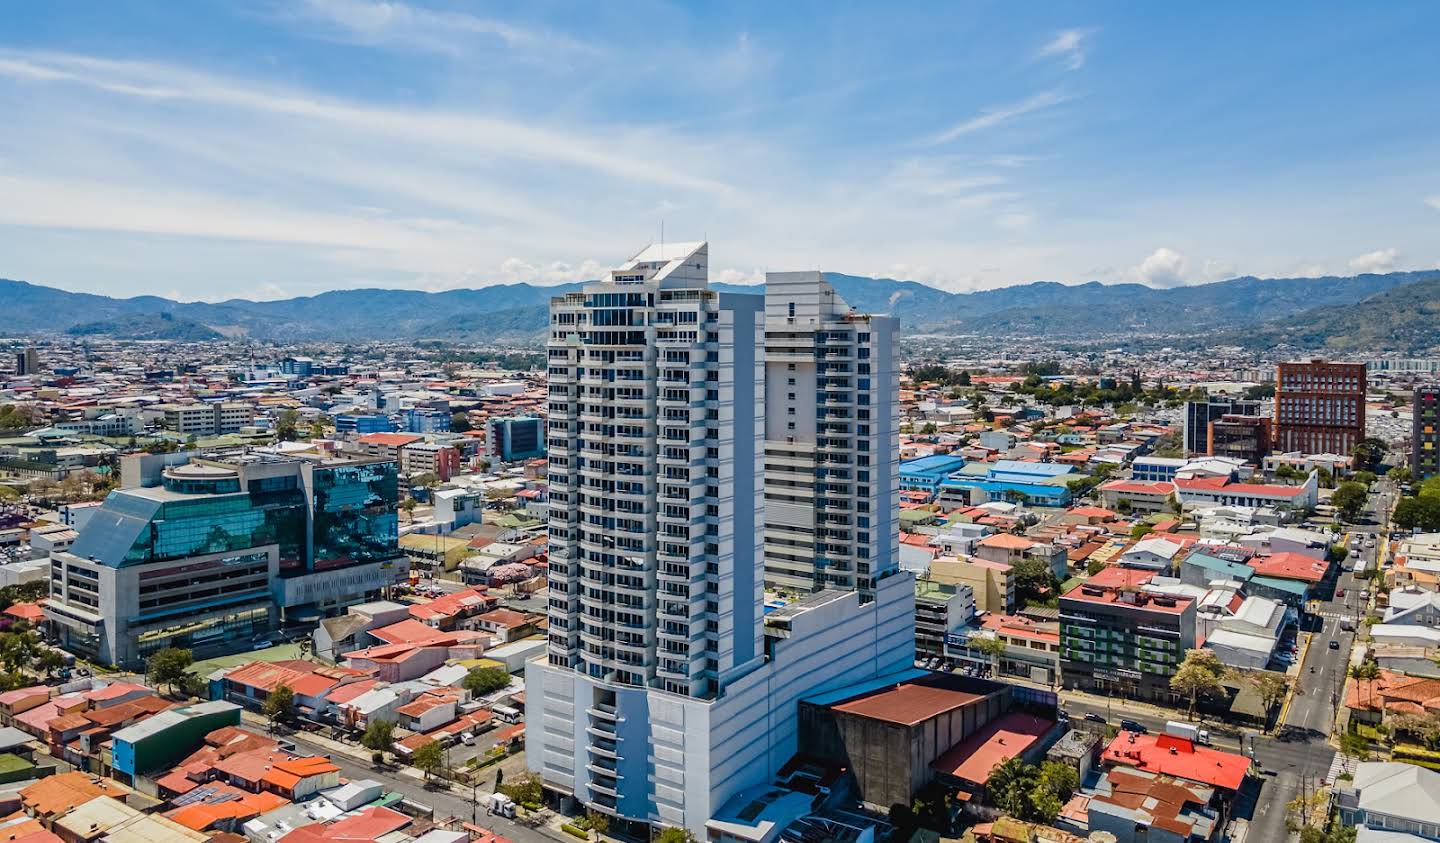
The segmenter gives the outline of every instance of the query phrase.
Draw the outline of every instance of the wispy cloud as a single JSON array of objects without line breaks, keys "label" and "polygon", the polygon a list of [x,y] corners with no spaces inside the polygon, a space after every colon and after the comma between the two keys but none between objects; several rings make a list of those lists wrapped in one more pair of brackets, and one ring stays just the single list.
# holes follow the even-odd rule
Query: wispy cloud
[{"label": "wispy cloud", "polygon": [[1425,199],[1426,204],[1437,210],[1440,210],[1440,194],[1432,196]]},{"label": "wispy cloud", "polygon": [[978,115],[960,122],[931,137],[928,142],[933,145],[948,143],[968,134],[993,128],[1015,118],[1061,104],[1073,98],[1057,90],[1046,90],[1016,102],[992,107],[985,109]]},{"label": "wispy cloud", "polygon": [[1084,66],[1087,55],[1087,41],[1095,30],[1082,28],[1073,28],[1059,31],[1037,51],[1037,58],[1059,58],[1068,70],[1077,70]]},{"label": "wispy cloud", "polygon": [[607,135],[604,143],[587,140],[589,133],[531,125],[508,117],[472,113],[385,108],[268,87],[189,71],[183,68],[158,63],[112,60],[65,53],[24,54],[0,49],[0,74],[32,81],[75,84],[131,97],[168,99],[339,126],[351,131],[394,138],[431,147],[444,147],[473,155],[498,156],[516,160],[549,161],[660,185],[710,193],[726,193],[730,188],[721,182],[666,165],[642,154],[630,155],[622,151],[627,139],[622,129]]},{"label": "wispy cloud", "polygon": [[459,12],[439,11],[401,2],[376,2],[372,0],[305,0],[280,7],[279,16],[322,37],[370,46],[386,46],[460,57],[475,46],[476,39],[515,49],[573,50],[594,52],[595,48],[565,35],[545,30],[531,29],[504,21]]}]

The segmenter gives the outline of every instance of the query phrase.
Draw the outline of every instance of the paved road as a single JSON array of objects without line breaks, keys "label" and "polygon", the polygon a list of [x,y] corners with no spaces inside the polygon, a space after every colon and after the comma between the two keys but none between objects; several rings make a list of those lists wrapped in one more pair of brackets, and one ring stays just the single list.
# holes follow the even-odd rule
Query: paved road
[{"label": "paved road", "polygon": [[[1249,836],[1258,841],[1285,840],[1286,803],[1324,782],[1335,753],[1328,741],[1335,719],[1356,634],[1340,629],[1341,618],[1363,619],[1369,612],[1359,593],[1369,587],[1368,580],[1358,579],[1352,573],[1353,555],[1341,571],[1321,585],[1318,612],[1307,619],[1306,627],[1313,635],[1299,674],[1298,695],[1293,698],[1283,724],[1274,737],[1261,736],[1250,739],[1251,752],[1265,780],[1252,816]],[[1363,539],[1385,531],[1384,518],[1393,494],[1390,484],[1382,479],[1377,484],[1362,521],[1351,532],[1362,536],[1362,547],[1357,551],[1374,566],[1381,542],[1378,535],[1375,548],[1363,548]],[[1338,642],[1335,650],[1329,647],[1331,641]]]},{"label": "paved road", "polygon": [[[331,747],[307,740],[305,733],[296,733],[286,738],[316,754],[328,756],[340,768],[342,777],[349,779],[372,779],[380,782],[389,790],[404,794],[408,799],[432,807],[436,821],[455,816],[469,822],[472,815],[472,803],[469,795],[447,789],[429,787],[424,782],[398,771],[377,769],[365,762],[334,751]],[[558,838],[548,831],[496,816],[486,816],[483,804],[474,812],[478,825],[491,830],[518,843],[556,843]],[[482,801],[493,787],[493,771],[485,784],[478,787],[478,798]]]}]

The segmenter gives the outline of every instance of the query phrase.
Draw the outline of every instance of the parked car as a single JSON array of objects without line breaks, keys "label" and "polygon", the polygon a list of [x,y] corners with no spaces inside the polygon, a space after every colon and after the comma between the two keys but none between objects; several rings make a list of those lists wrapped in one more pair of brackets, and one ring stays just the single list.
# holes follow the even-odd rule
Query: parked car
[{"label": "parked car", "polygon": [[1121,730],[1142,734],[1147,733],[1147,728],[1142,724],[1130,719],[1121,719],[1120,724]]},{"label": "parked car", "polygon": [[1105,723],[1107,722],[1104,716],[1094,712],[1088,712],[1084,714],[1084,719],[1091,722],[1101,723]]}]

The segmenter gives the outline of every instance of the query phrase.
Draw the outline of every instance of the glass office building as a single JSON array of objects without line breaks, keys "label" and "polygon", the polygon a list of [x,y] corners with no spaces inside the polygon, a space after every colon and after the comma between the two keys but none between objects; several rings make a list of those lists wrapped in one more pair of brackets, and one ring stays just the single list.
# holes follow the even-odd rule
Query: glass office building
[{"label": "glass office building", "polygon": [[375,595],[404,576],[405,565],[398,551],[397,478],[395,462],[378,459],[341,460],[238,454],[216,459],[195,459],[151,472],[140,484],[111,493],[67,552],[53,554],[47,615],[65,645],[92,659],[130,666],[163,647],[180,646],[208,654],[239,650],[283,625],[303,625]]}]

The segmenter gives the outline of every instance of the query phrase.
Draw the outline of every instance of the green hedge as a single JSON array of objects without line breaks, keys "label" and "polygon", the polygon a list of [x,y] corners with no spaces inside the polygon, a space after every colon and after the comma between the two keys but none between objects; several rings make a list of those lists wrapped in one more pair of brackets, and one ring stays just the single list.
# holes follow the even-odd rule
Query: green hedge
[{"label": "green hedge", "polygon": [[1392,750],[1392,755],[1398,758],[1409,758],[1440,763],[1440,751],[1429,750],[1422,746],[1414,744],[1405,743],[1395,745]]},{"label": "green hedge", "polygon": [[589,840],[589,833],[569,823],[562,823],[561,828],[563,831],[581,840]]}]

